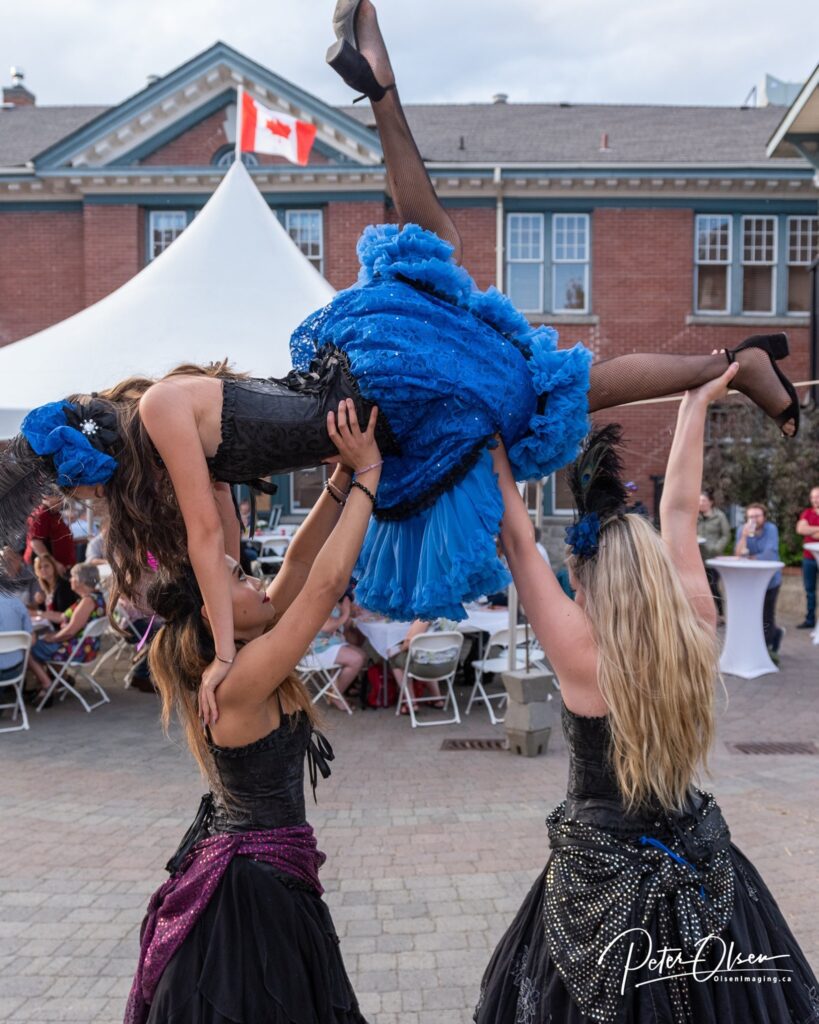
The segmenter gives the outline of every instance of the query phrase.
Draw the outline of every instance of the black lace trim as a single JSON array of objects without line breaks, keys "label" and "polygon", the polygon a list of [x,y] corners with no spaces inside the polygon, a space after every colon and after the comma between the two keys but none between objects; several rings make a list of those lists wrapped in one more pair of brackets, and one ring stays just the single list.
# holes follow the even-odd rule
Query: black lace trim
[{"label": "black lace trim", "polygon": [[[330,343],[320,349],[316,359],[311,364],[311,368],[319,361],[331,356],[337,357],[344,376],[350,388],[363,404],[368,415],[371,408],[378,403],[365,397],[362,393],[357,379],[353,373],[348,354]],[[379,409],[375,435],[382,456],[400,456],[403,451],[384,413]]]},{"label": "black lace trim", "polygon": [[411,501],[404,502],[387,508],[376,506],[374,517],[380,521],[401,521],[434,505],[440,496],[460,483],[476,465],[483,451],[491,440],[493,435],[489,435],[477,443],[474,448],[461,459],[460,463],[451,470],[433,486]]}]

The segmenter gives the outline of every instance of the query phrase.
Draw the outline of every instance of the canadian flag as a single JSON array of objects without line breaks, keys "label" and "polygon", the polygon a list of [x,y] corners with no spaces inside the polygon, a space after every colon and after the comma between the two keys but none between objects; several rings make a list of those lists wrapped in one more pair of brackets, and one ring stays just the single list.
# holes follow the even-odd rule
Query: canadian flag
[{"label": "canadian flag", "polygon": [[264,153],[283,157],[289,161],[303,166],[307,164],[317,131],[316,126],[264,106],[242,90],[240,132],[240,152]]}]

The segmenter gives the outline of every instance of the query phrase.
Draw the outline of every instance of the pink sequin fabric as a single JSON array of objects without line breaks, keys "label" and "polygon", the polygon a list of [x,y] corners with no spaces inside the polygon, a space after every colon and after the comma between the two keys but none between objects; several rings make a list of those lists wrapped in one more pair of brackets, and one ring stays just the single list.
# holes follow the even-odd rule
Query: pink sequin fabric
[{"label": "pink sequin fabric", "polygon": [[284,873],[313,888],[319,896],[324,893],[317,873],[326,858],[318,849],[312,827],[306,825],[232,834],[223,833],[206,838],[194,846],[179,871],[165,882],[151,897],[142,929],[139,961],[126,1008],[124,1024],[145,1024],[154,993],[165,968],[207,906],[234,856],[241,856],[272,865]]}]

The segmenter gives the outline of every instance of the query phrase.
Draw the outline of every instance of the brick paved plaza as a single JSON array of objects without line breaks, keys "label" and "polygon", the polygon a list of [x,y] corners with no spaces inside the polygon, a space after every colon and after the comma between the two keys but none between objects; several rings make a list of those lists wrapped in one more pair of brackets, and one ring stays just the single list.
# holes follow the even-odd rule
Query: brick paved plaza
[{"label": "brick paved plaza", "polygon": [[[320,786],[319,805],[308,811],[328,860],[322,875],[349,969],[364,1012],[374,1024],[457,1024],[470,1021],[481,973],[493,947],[548,855],[543,818],[565,788],[566,753],[559,735],[545,757],[528,761],[503,752],[442,752],[445,736],[500,736],[479,712],[458,728],[417,730],[388,711],[367,711],[351,718],[328,712],[327,729],[337,755],[332,778]],[[0,1021],[70,1021],[79,1024],[119,1023],[136,960],[138,929],[148,895],[164,878],[163,866],[195,813],[202,784],[177,732],[167,741],[159,729],[156,698],[111,684],[112,704],[87,715],[71,700],[35,716],[31,732],[0,735],[2,854],[0,861]],[[819,814],[816,803],[819,756],[744,756],[728,746],[741,740],[816,740],[819,651],[804,634],[790,629],[783,648],[782,674],[749,682],[728,678],[729,705],[721,701],[712,783],[738,844],[760,868],[814,967],[819,960]]]}]

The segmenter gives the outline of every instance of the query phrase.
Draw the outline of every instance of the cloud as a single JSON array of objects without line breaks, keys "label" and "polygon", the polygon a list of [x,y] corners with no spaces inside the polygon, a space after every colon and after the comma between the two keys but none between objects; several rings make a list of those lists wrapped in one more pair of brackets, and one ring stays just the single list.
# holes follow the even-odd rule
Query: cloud
[{"label": "cloud", "polygon": [[[819,12],[803,0],[685,0],[627,0],[617,5],[608,0],[470,0],[383,0],[378,8],[406,102],[487,102],[496,91],[508,92],[512,101],[740,104],[767,71],[787,80],[805,80],[818,58]],[[41,0],[37,5],[19,5],[5,15],[0,47],[0,73],[14,63],[26,69],[26,82],[42,104],[117,103],[143,87],[148,73],[165,74],[220,39],[297,84],[331,102],[349,102],[351,94],[324,64],[324,51],[333,38],[330,27],[332,0],[245,0],[241,5],[223,0],[73,0]]]}]

